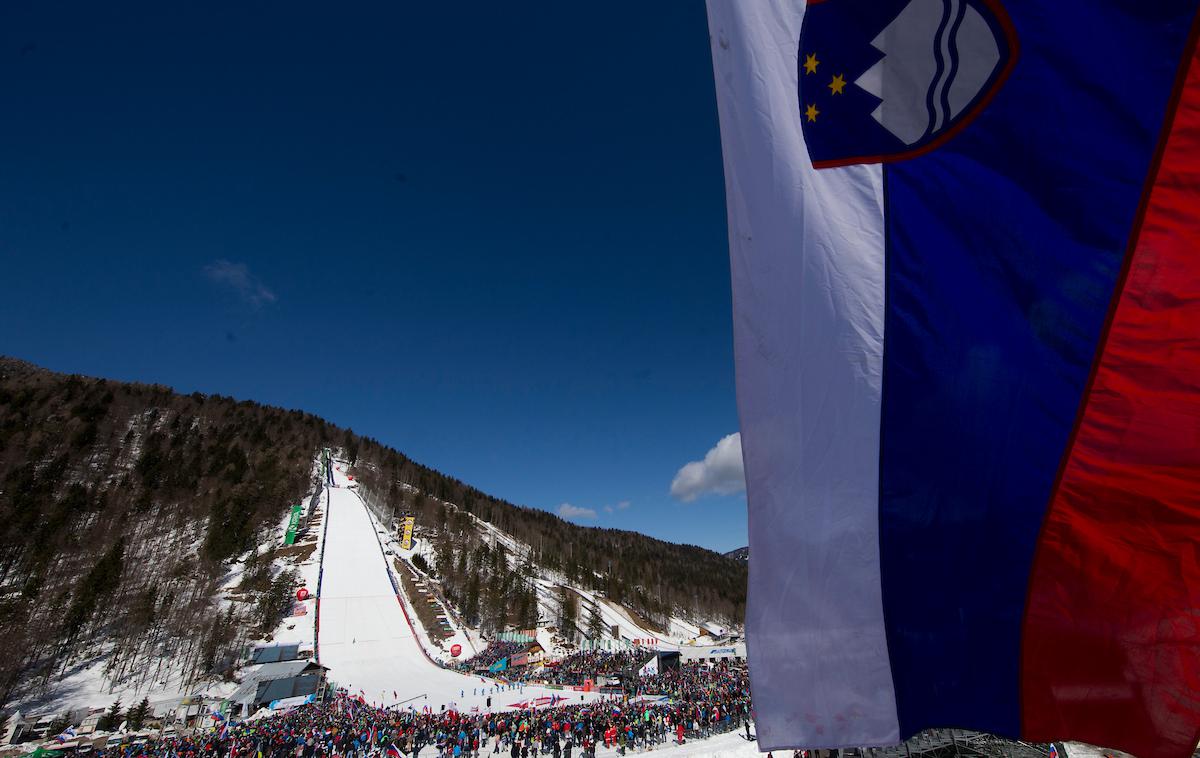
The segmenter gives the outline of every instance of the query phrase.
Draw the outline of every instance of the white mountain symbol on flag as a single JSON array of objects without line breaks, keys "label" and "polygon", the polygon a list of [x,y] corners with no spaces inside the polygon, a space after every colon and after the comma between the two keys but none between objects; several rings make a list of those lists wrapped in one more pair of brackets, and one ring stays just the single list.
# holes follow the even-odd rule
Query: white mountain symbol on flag
[{"label": "white mountain symbol on flag", "polygon": [[886,55],[853,83],[882,100],[871,116],[906,146],[944,130],[972,103],[992,78],[1001,61],[1001,44],[983,17],[965,0],[913,0],[871,43]]}]

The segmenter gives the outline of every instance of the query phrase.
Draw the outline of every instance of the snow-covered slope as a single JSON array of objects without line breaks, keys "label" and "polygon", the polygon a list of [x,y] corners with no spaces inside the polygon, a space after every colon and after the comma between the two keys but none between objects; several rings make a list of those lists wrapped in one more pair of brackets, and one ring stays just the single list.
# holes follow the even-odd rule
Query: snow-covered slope
[{"label": "snow-covered slope", "polygon": [[[12,704],[27,713],[64,713],[83,708],[104,706],[117,700],[129,707],[145,697],[158,712],[175,707],[183,697],[200,696],[219,699],[236,689],[237,683],[223,680],[216,676],[196,677],[187,669],[181,655],[162,655],[153,667],[134,666],[125,674],[108,670],[106,655],[96,655],[71,667],[45,691],[16,699]],[[313,514],[314,523],[291,553],[275,554],[270,563],[270,576],[274,577],[285,571],[293,571],[302,586],[315,588],[317,583],[324,502],[323,498]],[[263,535],[264,541],[232,562],[220,580],[217,606],[222,612],[233,605],[250,602],[239,586],[246,574],[247,565],[252,557],[262,557],[281,547],[291,512],[284,514],[274,529]],[[311,648],[314,638],[312,603],[303,603],[305,615],[285,617],[268,639],[241,639],[248,645],[264,643],[299,643],[302,649]],[[180,530],[171,536],[176,540],[178,553],[195,553],[203,535]],[[313,461],[313,475],[315,479],[320,469],[319,461]],[[106,645],[96,652],[109,653]],[[302,500],[307,504],[313,489]]]},{"label": "snow-covered slope", "polygon": [[670,636],[641,626],[625,608],[591,591],[579,588],[571,588],[584,599],[580,616],[587,620],[588,606],[592,604],[597,606],[605,626],[606,636],[610,636],[611,629],[615,626],[621,638],[628,640],[642,640],[644,645],[646,640],[658,640],[654,646],[660,649],[678,649],[678,642],[672,640]]},{"label": "snow-covered slope", "polygon": [[[388,705],[410,701],[418,707],[425,702],[436,708],[454,702],[459,708],[486,707],[489,695],[496,710],[530,698],[563,693],[531,686],[516,690],[501,690],[497,683],[439,668],[426,656],[403,610],[388,573],[388,567],[366,507],[352,488],[341,486],[331,490],[320,597],[318,648],[319,662],[329,668],[329,678],[355,694],[361,691],[367,700]],[[334,471],[339,485],[350,484],[344,474]],[[598,697],[588,692],[587,699]]]},{"label": "snow-covered slope", "polygon": [[[657,646],[662,649],[678,649],[680,644],[693,641],[700,635],[699,628],[695,623],[676,615],[669,618],[666,632],[652,630],[639,623],[627,609],[597,592],[574,585],[559,573],[539,568],[535,582],[539,607],[540,626],[553,625],[560,614],[560,586],[566,586],[581,597],[579,624],[581,628],[586,627],[589,607],[594,604],[598,607],[604,625],[602,639],[615,642],[637,640],[658,640]],[[480,519],[473,514],[466,513],[477,530],[490,544],[503,546],[506,552],[508,565],[514,569],[529,560],[533,560],[533,550],[527,545],[490,523]],[[539,642],[553,655],[556,651],[548,635],[539,631]],[[428,560],[433,554],[426,544],[423,548]]]}]

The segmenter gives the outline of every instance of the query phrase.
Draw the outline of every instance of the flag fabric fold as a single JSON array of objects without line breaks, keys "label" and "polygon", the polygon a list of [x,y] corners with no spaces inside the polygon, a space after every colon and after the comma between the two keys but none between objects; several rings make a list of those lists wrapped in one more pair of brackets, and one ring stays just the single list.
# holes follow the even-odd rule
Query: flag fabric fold
[{"label": "flag fabric fold", "polygon": [[1200,564],[1193,557],[1200,526],[1200,255],[1200,70],[1194,62],[1197,0],[1067,0],[1050,4],[1026,0],[707,0],[727,190],[738,401],[749,507],[751,564],[747,619],[748,653],[762,749],[887,745],[927,728],[962,726],[1029,740],[1076,739],[1128,750],[1144,758],[1189,756],[1200,735]]}]

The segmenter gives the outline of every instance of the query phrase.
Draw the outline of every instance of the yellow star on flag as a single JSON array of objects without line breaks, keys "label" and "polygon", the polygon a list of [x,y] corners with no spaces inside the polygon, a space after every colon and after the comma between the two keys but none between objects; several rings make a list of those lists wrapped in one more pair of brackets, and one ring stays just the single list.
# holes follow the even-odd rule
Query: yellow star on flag
[{"label": "yellow star on flag", "polygon": [[815,122],[820,112],[815,105],[811,104],[805,109],[805,116],[809,122]]},{"label": "yellow star on flag", "polygon": [[807,55],[804,65],[806,75],[815,72],[819,64],[816,53]]},{"label": "yellow star on flag", "polygon": [[846,83],[843,75],[838,75],[834,76],[831,82],[828,86],[831,90],[833,95],[842,94]]}]

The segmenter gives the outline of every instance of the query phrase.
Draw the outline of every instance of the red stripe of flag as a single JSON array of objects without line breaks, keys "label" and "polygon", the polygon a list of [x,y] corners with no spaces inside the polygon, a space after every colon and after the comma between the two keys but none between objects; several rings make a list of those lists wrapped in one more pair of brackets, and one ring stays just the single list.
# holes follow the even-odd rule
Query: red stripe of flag
[{"label": "red stripe of flag", "polygon": [[1181,758],[1191,755],[1200,737],[1200,376],[1200,58],[1190,51],[1174,116],[1099,359],[1044,527],[1033,571],[1023,639],[1022,706],[1025,738],[1042,741],[1068,737],[1130,752],[1142,758]]}]

